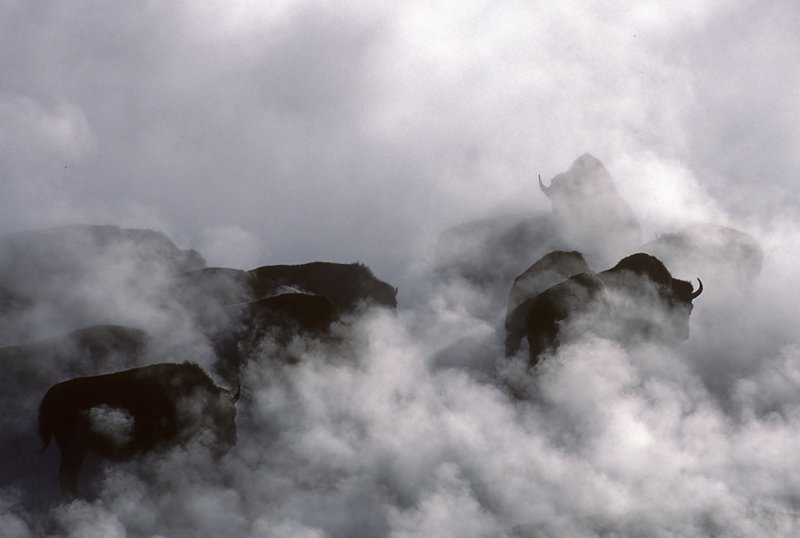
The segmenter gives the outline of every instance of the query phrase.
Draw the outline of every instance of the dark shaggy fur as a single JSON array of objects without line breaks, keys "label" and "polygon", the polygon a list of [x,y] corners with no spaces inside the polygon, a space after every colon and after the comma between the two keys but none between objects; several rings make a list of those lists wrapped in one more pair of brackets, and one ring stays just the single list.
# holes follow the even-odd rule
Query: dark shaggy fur
[{"label": "dark shaggy fur", "polygon": [[326,262],[314,262],[301,265],[277,265],[260,267],[249,272],[252,278],[251,283],[257,298],[275,294],[277,289],[284,287],[293,287],[305,292],[326,297],[333,303],[339,312],[344,313],[352,312],[363,304],[373,304],[395,308],[397,304],[396,299],[397,289],[378,279],[367,266],[359,263],[345,264]]},{"label": "dark shaggy fur", "polygon": [[[203,370],[194,363],[178,364],[159,364],[104,375],[76,378],[56,384],[48,390],[39,407],[39,434],[45,450],[54,436],[62,453],[59,474],[62,491],[74,495],[77,490],[77,482],[83,460],[89,450],[111,460],[126,460],[141,454],[170,447],[187,441],[202,430],[207,430],[214,435],[214,448],[219,456],[236,443],[234,396],[215,385]],[[133,423],[121,440],[111,438],[107,432],[97,431],[93,426],[90,412],[94,409],[111,409],[127,415]]]},{"label": "dark shaggy fur", "polygon": [[[580,273],[547,289],[530,301],[525,326],[529,344],[530,362],[535,365],[543,352],[558,348],[563,323],[576,318],[592,309],[596,309],[597,320],[604,323],[616,324],[617,333],[630,337],[638,337],[669,340],[688,337],[688,319],[692,309],[692,300],[702,291],[693,292],[689,282],[673,278],[662,262],[653,256],[641,252],[624,258],[611,269],[596,274]],[[615,297],[626,297],[634,302],[639,301],[641,309],[625,306],[625,301],[614,301]],[[658,314],[642,316],[658,309]]]}]

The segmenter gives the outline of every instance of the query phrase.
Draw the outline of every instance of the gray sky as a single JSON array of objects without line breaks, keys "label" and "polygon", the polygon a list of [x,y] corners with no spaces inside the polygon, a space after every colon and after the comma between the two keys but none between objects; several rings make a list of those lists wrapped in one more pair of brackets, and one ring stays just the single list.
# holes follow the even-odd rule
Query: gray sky
[{"label": "gray sky", "polygon": [[666,7],[662,2],[615,3],[561,2],[403,2],[365,6],[363,2],[212,2],[134,3],[33,3],[4,0],[0,22],[0,233],[81,221],[161,229],[181,246],[198,248],[212,264],[241,267],[315,260],[364,261],[391,280],[398,280],[417,249],[446,226],[501,210],[536,211],[547,206],[534,181],[539,172],[547,179],[566,169],[575,157],[588,150],[604,162],[648,229],[664,231],[688,220],[774,213],[777,203],[794,213],[798,198],[792,183],[798,171],[800,43],[796,35],[800,14],[796,2],[702,2]]}]

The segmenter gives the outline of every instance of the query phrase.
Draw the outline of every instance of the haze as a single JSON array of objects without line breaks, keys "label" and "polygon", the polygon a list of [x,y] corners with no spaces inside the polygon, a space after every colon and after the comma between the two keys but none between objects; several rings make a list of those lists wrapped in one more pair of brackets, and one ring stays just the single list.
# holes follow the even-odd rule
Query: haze
[{"label": "haze", "polygon": [[[270,346],[248,366],[236,448],[219,467],[188,449],[168,454],[156,478],[139,476],[131,465],[106,473],[96,499],[38,505],[18,483],[0,489],[0,534],[11,536],[577,536],[793,536],[800,511],[800,346],[797,329],[800,173],[800,5],[792,0],[677,4],[567,1],[556,3],[459,1],[382,3],[302,1],[129,3],[0,1],[0,235],[78,223],[160,230],[182,249],[197,249],[209,265],[240,268],[313,261],[362,262],[399,290],[397,316],[375,311],[352,323],[352,347],[333,352],[314,342],[293,342],[303,362],[294,368],[269,362]],[[649,344],[628,348],[591,334],[575,339],[534,375],[521,358],[505,360],[497,331],[506,310],[497,297],[462,282],[443,282],[434,269],[445,229],[476,219],[530,217],[551,210],[536,175],[548,181],[587,151],[602,161],[641,224],[643,241],[705,221],[752,233],[763,249],[763,269],[753,280],[710,282],[700,270],[678,278],[703,276],[708,290],[695,303],[689,340],[675,348]],[[96,320],[97,312],[162,337],[156,360],[184,360],[188,346],[202,367],[211,362],[210,350],[180,313],[155,309],[150,297],[102,278],[73,317],[40,316],[0,330],[4,338],[61,335],[76,320]],[[508,396],[504,383],[536,397],[520,400]],[[122,256],[104,261],[97,274],[125,264]],[[23,425],[36,417],[8,418]]]}]

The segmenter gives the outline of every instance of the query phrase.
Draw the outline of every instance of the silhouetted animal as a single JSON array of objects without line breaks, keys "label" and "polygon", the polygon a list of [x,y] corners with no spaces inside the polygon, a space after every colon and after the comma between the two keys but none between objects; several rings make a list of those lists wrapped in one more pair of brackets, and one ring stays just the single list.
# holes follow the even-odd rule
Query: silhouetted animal
[{"label": "silhouetted animal", "polygon": [[[250,271],[222,268],[206,268],[181,275],[176,280],[173,296],[193,317],[212,345],[218,358],[214,366],[215,372],[232,385],[238,384],[240,370],[253,351],[257,350],[265,337],[282,348],[296,335],[317,338],[329,336],[328,328],[340,318],[340,312],[350,313],[366,303],[396,307],[395,289],[377,279],[366,266],[359,264],[341,264],[316,262],[303,265],[266,266]],[[273,358],[294,361],[295,357],[284,353],[285,349],[273,349]]]},{"label": "silhouetted animal", "polygon": [[131,328],[111,325],[90,326],[64,335],[37,341],[0,348],[0,409],[4,410],[0,417],[0,454],[14,454],[13,465],[0,465],[0,484],[34,496],[48,495],[48,488],[44,487],[52,477],[42,468],[42,459],[35,453],[38,448],[35,417],[43,395],[54,384],[65,379],[127,369],[136,366],[149,353],[150,337],[143,331]]},{"label": "silhouetted animal", "polygon": [[235,404],[238,397],[215,385],[199,366],[189,362],[181,364],[159,364],[103,375],[71,379],[52,386],[42,400],[39,409],[39,432],[44,452],[53,436],[62,452],[59,476],[62,492],[74,495],[77,491],[77,483],[83,460],[90,450],[109,460],[126,460],[145,453],[177,446],[201,435],[216,456],[220,456],[236,443]]},{"label": "silhouetted animal", "polygon": [[552,203],[552,211],[529,215],[500,215],[464,223],[444,231],[437,242],[435,265],[436,273],[446,279],[459,278],[489,294],[492,313],[496,313],[496,307],[507,298],[508,282],[533,260],[553,250],[580,250],[591,264],[605,265],[616,260],[641,244],[640,226],[632,210],[618,192],[610,175],[601,162],[587,153],[579,157],[566,172],[556,175],[548,188],[539,177],[539,187]]},{"label": "silhouetted animal", "polygon": [[578,273],[589,272],[589,267],[582,254],[576,251],[553,251],[544,256],[515,278],[509,295],[505,325],[506,336],[505,343],[505,351],[507,357],[513,356],[519,349],[520,343],[526,332],[526,320],[530,309],[531,299],[546,289]]},{"label": "silhouetted animal", "polygon": [[609,262],[641,245],[641,230],[638,220],[629,205],[619,194],[609,173],[600,161],[587,152],[575,160],[568,170],[554,177],[549,187],[545,186],[539,176],[539,187],[552,203],[553,218],[560,235],[569,248],[581,250],[591,261]]},{"label": "silhouetted animal", "polygon": [[290,292],[277,295],[231,308],[243,308],[246,328],[256,337],[270,330],[280,330],[283,336],[291,336],[298,331],[306,335],[319,336],[326,332],[334,322],[339,320],[338,312],[331,300],[324,296],[305,293]]},{"label": "silhouetted animal", "polygon": [[[688,338],[689,332],[688,322],[693,300],[702,293],[702,282],[695,292],[689,282],[673,278],[664,265],[656,257],[639,252],[623,259],[613,268],[596,274],[581,273],[549,288],[530,301],[526,327],[531,364],[535,365],[543,352],[554,349],[571,335],[588,329],[607,336],[625,340],[641,338],[670,342]],[[589,324],[571,328],[567,325],[578,321]]]},{"label": "silhouetted animal", "polygon": [[314,262],[300,265],[277,265],[261,267],[248,272],[252,276],[251,284],[256,299],[274,295],[286,287],[316,295],[327,297],[341,314],[353,312],[362,305],[375,305],[393,308],[397,306],[396,296],[397,289],[378,279],[367,266],[359,263],[346,264],[327,262]]},{"label": "silhouetted animal", "polygon": [[[340,320],[337,310],[331,301],[326,297],[310,294],[293,292],[280,294],[256,301],[229,306],[231,317],[237,321],[231,324],[229,330],[219,334],[212,340],[219,360],[216,369],[217,373],[227,382],[237,385],[241,368],[248,356],[258,348],[264,338],[270,338],[273,343],[283,346],[289,343],[294,336],[317,338],[329,337],[331,325]],[[293,362],[297,359],[290,355],[273,357]]]}]

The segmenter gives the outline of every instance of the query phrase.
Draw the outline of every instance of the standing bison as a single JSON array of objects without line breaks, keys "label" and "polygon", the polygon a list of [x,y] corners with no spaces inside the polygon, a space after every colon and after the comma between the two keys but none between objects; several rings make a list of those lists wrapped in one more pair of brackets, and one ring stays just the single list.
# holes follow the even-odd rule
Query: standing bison
[{"label": "standing bison", "polygon": [[366,265],[358,263],[311,262],[299,265],[269,265],[246,271],[228,268],[205,268],[180,275],[176,280],[174,295],[179,303],[194,316],[198,324],[208,333],[224,329],[227,324],[233,323],[230,306],[252,303],[289,292],[300,292],[305,294],[326,297],[340,314],[350,314],[365,305],[375,305],[395,308],[397,289],[377,278]]},{"label": "standing bison", "polygon": [[183,444],[198,436],[204,439],[216,457],[220,456],[236,443],[235,404],[238,397],[215,385],[199,366],[188,362],[181,364],[159,364],[103,375],[71,379],[52,386],[42,400],[39,410],[39,432],[45,451],[54,436],[61,453],[59,476],[62,492],[75,496],[82,463],[89,450],[109,460],[127,460],[143,454]]},{"label": "standing bison", "polygon": [[300,265],[279,265],[265,266],[249,271],[251,279],[250,284],[257,299],[278,294],[288,287],[303,292],[326,297],[331,301],[338,311],[344,314],[353,312],[363,305],[375,305],[393,308],[397,306],[396,296],[397,289],[375,277],[371,270],[365,265],[358,263],[346,264],[327,262],[313,262]]},{"label": "standing bison", "polygon": [[396,308],[397,289],[377,278],[367,266],[359,263],[312,262],[299,265],[270,265],[247,271],[226,268],[206,268],[181,275],[173,291],[178,303],[191,313],[197,325],[208,338],[218,358],[213,370],[232,386],[238,384],[240,371],[249,356],[265,340],[277,345],[280,357],[293,362],[297,357],[283,354],[288,343],[297,335],[324,338],[330,335],[328,330],[334,322],[358,313],[362,307],[377,306]]},{"label": "standing bison", "polygon": [[676,342],[689,337],[689,316],[693,307],[692,301],[702,293],[702,281],[695,292],[689,282],[673,278],[663,263],[653,256],[641,252],[624,258],[613,268],[596,274],[580,273],[542,292],[531,301],[526,322],[526,328],[531,364],[536,365],[542,353],[556,348],[572,335],[588,330],[620,340],[645,339],[666,342]]},{"label": "standing bison", "polygon": [[276,295],[256,301],[228,306],[231,318],[237,320],[225,330],[212,336],[211,341],[218,359],[214,371],[226,382],[233,385],[239,384],[243,367],[251,354],[258,351],[265,338],[278,346],[272,350],[272,357],[291,363],[298,362],[299,358],[293,354],[288,345],[295,336],[330,342],[336,341],[331,326],[340,320],[338,311],[330,300],[323,296],[303,293],[290,292]]},{"label": "standing bison", "polygon": [[576,274],[590,271],[589,267],[582,254],[576,251],[560,251],[556,250],[547,254],[515,278],[509,295],[505,325],[506,336],[505,343],[505,352],[507,357],[515,355],[519,349],[521,340],[525,335],[525,326],[531,303],[530,299],[535,297],[544,290]]},{"label": "standing bison", "polygon": [[286,343],[296,334],[317,337],[325,336],[333,323],[339,321],[337,309],[329,299],[323,296],[303,293],[289,292],[244,304],[228,307],[238,310],[246,336],[241,336],[252,345],[245,347],[255,347],[267,332],[272,332],[279,343]]}]

